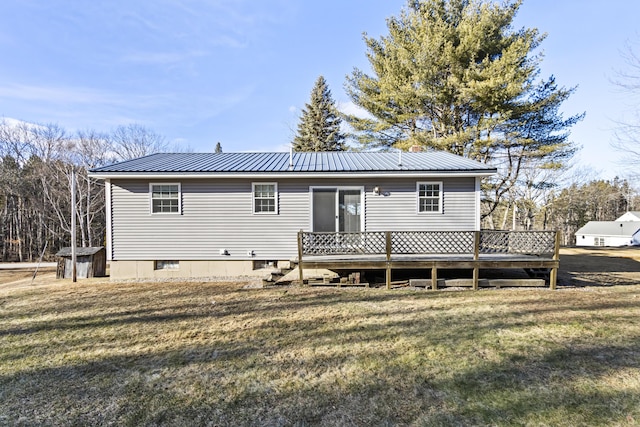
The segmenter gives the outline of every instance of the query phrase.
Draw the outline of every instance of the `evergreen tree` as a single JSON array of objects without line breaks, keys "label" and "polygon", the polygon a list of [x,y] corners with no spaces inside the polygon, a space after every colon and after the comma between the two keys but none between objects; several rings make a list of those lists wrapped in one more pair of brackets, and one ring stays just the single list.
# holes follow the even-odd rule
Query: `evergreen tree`
[{"label": "evergreen tree", "polygon": [[305,105],[298,126],[298,131],[293,141],[293,147],[295,151],[340,151],[344,150],[344,145],[345,135],[340,131],[341,120],[339,116],[326,81],[322,75],[317,80],[311,94],[310,102]]},{"label": "evergreen tree", "polygon": [[217,142],[215,148],[215,153],[222,153],[222,147],[220,142]]},{"label": "evergreen tree", "polygon": [[568,139],[568,129],[583,117],[579,115],[564,119],[559,112],[560,106],[575,90],[558,87],[553,77],[539,81],[541,56],[532,53],[545,38],[535,29],[512,30],[511,24],[521,2],[513,1],[497,4],[490,0],[410,0],[400,16],[387,19],[389,35],[378,40],[364,36],[372,71],[371,76],[355,68],[347,80],[347,90],[354,103],[370,113],[368,118],[352,116],[347,117],[365,148],[387,149],[392,148],[406,149],[413,145],[444,150],[497,166],[500,175],[485,186],[485,216],[491,214],[503,197],[516,186],[523,168],[534,167],[561,168],[577,149]]}]

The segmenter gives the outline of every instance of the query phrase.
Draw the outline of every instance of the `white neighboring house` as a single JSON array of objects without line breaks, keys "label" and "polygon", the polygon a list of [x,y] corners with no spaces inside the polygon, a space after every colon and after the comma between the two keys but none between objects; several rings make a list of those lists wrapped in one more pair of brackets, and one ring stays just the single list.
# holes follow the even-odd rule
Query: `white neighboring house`
[{"label": "white neighboring house", "polygon": [[[607,246],[612,247],[632,245],[640,245],[640,220],[627,220],[621,221],[620,219],[615,221],[591,221],[581,228],[575,233],[577,246]],[[629,212],[620,218],[629,218],[627,215],[633,212]]]},{"label": "white neighboring house", "polygon": [[636,221],[640,222],[640,211],[629,211],[617,219],[616,221],[620,222],[621,221]]}]

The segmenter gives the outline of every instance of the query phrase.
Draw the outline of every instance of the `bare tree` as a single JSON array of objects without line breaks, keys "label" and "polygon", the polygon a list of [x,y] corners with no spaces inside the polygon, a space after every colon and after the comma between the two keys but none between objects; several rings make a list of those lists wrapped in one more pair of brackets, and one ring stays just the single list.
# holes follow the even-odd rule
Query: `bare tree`
[{"label": "bare tree", "polygon": [[78,227],[78,243],[82,246],[95,246],[103,244],[105,233],[105,211],[104,184],[88,177],[88,170],[104,165],[165,150],[168,145],[163,137],[139,125],[121,126],[108,135],[92,130],[79,131],[73,136],[57,124],[39,124],[10,119],[0,119],[0,257],[4,260],[26,261],[36,259],[46,245],[49,249],[49,256],[59,248],[70,244],[70,227],[72,207],[70,197],[72,171],[77,175],[77,194],[75,210]]},{"label": "bare tree", "polygon": [[110,135],[111,148],[117,161],[127,160],[159,152],[166,151],[169,145],[164,137],[141,125],[137,124],[130,124],[117,127]]},{"label": "bare tree", "polygon": [[104,215],[105,204],[104,195],[104,183],[89,177],[87,172],[92,169],[109,163],[113,160],[109,153],[110,145],[107,136],[92,130],[78,132],[75,141],[75,164],[79,166],[78,184],[78,222],[81,226],[83,246],[94,246],[101,242],[105,230]]},{"label": "bare tree", "polygon": [[617,72],[617,78],[611,82],[620,89],[629,100],[629,104],[630,110],[628,116],[616,121],[616,130],[614,139],[611,143],[612,147],[622,152],[624,165],[628,166],[633,176],[638,174],[631,169],[640,165],[640,57],[636,52],[632,43],[627,43],[622,55],[627,68]]}]

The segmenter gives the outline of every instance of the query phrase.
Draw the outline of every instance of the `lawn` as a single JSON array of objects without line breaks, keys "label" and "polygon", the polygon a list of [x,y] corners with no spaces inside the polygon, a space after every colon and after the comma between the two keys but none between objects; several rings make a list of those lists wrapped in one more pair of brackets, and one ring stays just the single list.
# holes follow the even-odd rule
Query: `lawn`
[{"label": "lawn", "polygon": [[151,283],[70,282],[53,280],[50,284],[0,289],[0,425],[213,425],[302,425],[429,425],[640,425],[640,285],[568,287],[555,291],[540,288],[469,291],[433,291],[308,287],[251,288],[242,283],[173,282]]}]

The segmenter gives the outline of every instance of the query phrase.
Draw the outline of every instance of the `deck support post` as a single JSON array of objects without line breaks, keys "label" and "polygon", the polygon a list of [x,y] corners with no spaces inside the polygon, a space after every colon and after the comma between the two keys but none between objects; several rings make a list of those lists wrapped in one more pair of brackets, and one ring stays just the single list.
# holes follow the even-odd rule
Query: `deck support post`
[{"label": "deck support post", "polygon": [[392,242],[391,235],[391,231],[385,231],[385,241],[386,263],[386,288],[391,290],[391,263],[390,265],[391,258]]},{"label": "deck support post", "polygon": [[480,243],[480,231],[474,231],[474,257],[473,280],[473,290],[478,290],[479,286],[479,269],[478,267]]},{"label": "deck support post", "polygon": [[431,270],[431,287],[433,291],[437,290],[437,279],[438,281],[437,272],[437,267],[434,265]]},{"label": "deck support post", "polygon": [[303,263],[302,259],[303,251],[303,238],[302,236],[303,230],[299,230],[297,238],[298,238],[298,261],[299,277],[300,285],[304,285]]},{"label": "deck support post", "polygon": [[[556,261],[557,265],[559,264],[559,253],[561,238],[561,233],[558,229],[556,232],[555,241],[553,260]],[[549,286],[551,290],[555,290],[557,283],[558,267],[553,267],[550,272],[549,282]]]}]

